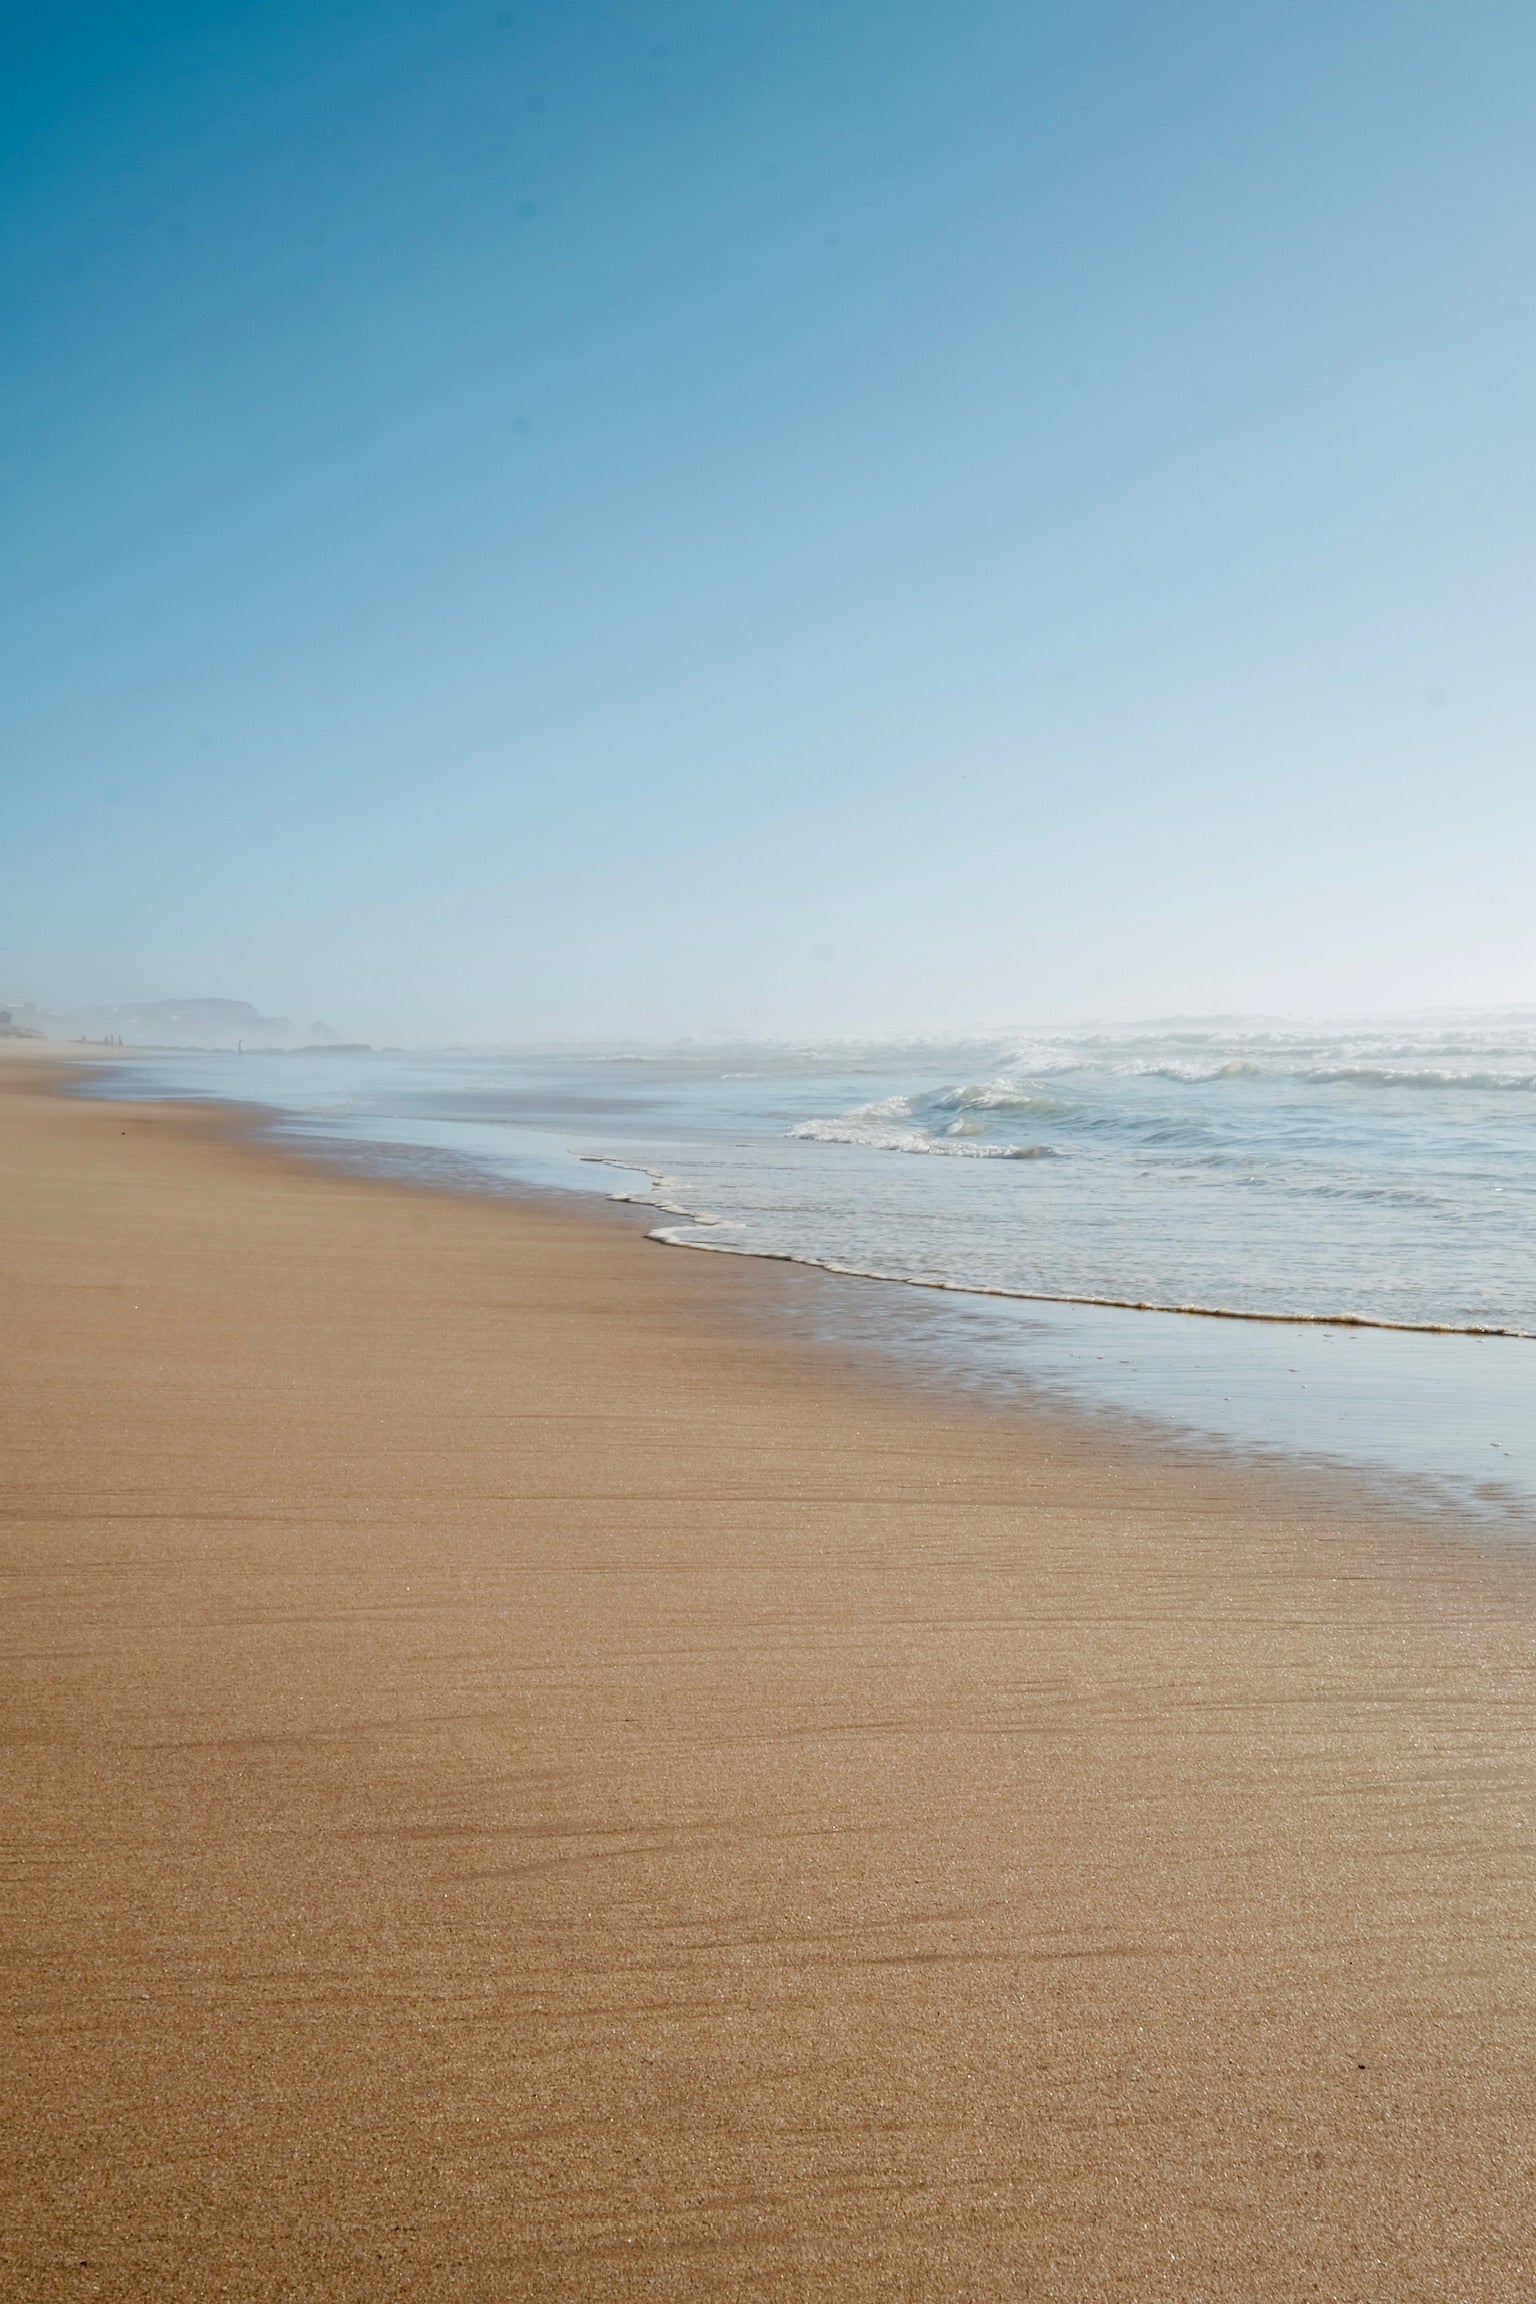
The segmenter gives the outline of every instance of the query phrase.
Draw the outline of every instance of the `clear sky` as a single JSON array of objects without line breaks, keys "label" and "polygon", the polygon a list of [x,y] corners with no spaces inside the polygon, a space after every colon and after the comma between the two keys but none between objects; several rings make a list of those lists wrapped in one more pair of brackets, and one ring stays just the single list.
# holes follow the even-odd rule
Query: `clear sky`
[{"label": "clear sky", "polygon": [[3,121],[3,689],[0,698],[0,1002],[232,995],[374,1038],[886,1031],[1185,1010],[1363,1008],[1536,998],[1536,9],[1422,0],[946,0],[390,0],[97,4],[6,9]]}]

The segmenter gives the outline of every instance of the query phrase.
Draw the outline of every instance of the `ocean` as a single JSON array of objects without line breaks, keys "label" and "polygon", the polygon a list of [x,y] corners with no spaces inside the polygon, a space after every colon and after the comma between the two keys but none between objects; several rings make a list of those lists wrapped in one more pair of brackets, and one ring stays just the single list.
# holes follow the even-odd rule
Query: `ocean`
[{"label": "ocean", "polygon": [[491,1189],[524,1187],[607,1194],[645,1208],[665,1246],[803,1261],[842,1276],[807,1301],[807,1317],[973,1385],[1038,1395],[1220,1452],[1266,1453],[1360,1474],[1415,1503],[1536,1528],[1536,1010],[1319,1023],[1225,1018],[873,1045],[162,1055],[121,1062],[103,1084],[111,1094],[230,1098],[264,1107],[273,1131],[366,1166]]}]

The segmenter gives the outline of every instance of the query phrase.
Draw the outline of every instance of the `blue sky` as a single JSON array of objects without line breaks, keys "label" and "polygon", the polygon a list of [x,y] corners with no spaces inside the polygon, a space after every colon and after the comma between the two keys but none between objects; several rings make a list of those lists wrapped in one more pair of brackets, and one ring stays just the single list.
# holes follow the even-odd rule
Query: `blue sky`
[{"label": "blue sky", "polygon": [[9,12],[3,95],[4,684],[0,704],[0,1002],[231,994],[376,1038],[881,1031],[1185,1010],[1352,1008],[1536,1000],[1536,14],[1492,5],[769,5],[144,4]]}]

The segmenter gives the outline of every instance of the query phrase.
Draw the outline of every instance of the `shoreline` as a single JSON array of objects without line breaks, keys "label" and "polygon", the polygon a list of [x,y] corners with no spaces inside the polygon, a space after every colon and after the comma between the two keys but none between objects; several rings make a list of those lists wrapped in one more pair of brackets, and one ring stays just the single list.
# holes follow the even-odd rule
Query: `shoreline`
[{"label": "shoreline", "polygon": [[[887,1271],[791,1250],[744,1247],[705,1239],[689,1240],[678,1237],[679,1227],[662,1226],[649,1231],[648,1238],[666,1247],[793,1264],[838,1276],[927,1291],[1008,1302],[1149,1313],[1172,1318],[1252,1323],[1266,1326],[1353,1329],[1404,1335],[1460,1336],[1536,1342],[1536,1329],[1471,1323],[1402,1321],[1352,1312],[1284,1312],[1112,1296],[1030,1290]],[[611,1200],[676,1216],[695,1226],[717,1221],[675,1204],[627,1194],[610,1194]],[[587,1153],[576,1156],[588,1162],[652,1175],[653,1187],[660,1187],[662,1176],[616,1155]]]},{"label": "shoreline", "polygon": [[[565,1132],[516,1127],[511,1148],[482,1127],[466,1147],[452,1124],[395,1127],[382,1111],[350,1134],[302,1101],[251,1105],[255,1125],[272,1142],[344,1171],[437,1189],[504,1196],[524,1191],[631,1209],[657,1243],[819,1273],[818,1287],[795,1296],[801,1333],[840,1325],[873,1363],[937,1364],[941,1391],[990,1392],[1012,1408],[1089,1420],[1105,1442],[1117,1431],[1144,1447],[1201,1448],[1230,1469],[1247,1462],[1334,1484],[1341,1511],[1382,1510],[1416,1520],[1470,1520],[1515,1542],[1536,1534],[1536,1426],[1532,1422],[1530,1339],[1496,1322],[1380,1319],[1362,1314],[1225,1315],[1217,1302],[1174,1309],[1171,1301],[1091,1297],[928,1277],[873,1258],[769,1245],[705,1217],[673,1225],[687,1211],[673,1180],[639,1155],[586,1150]],[[183,1079],[134,1055],[104,1072],[97,1094],[226,1100],[244,1081],[229,1076]],[[615,1171],[631,1178],[623,1189],[602,1188]]]},{"label": "shoreline", "polygon": [[[797,1265],[850,1278],[917,1290],[1000,1302],[1148,1313],[1179,1320],[1205,1320],[1285,1328],[1358,1330],[1386,1334],[1536,1342],[1536,1329],[1492,1322],[1400,1319],[1355,1311],[1270,1310],[1200,1302],[1022,1288],[892,1271],[791,1249],[739,1246],[729,1242],[679,1237],[684,1226],[711,1226],[721,1221],[680,1204],[635,1193],[612,1192],[600,1196],[609,1201],[682,1219],[682,1226],[658,1226],[647,1236],[665,1247]],[[573,1162],[648,1176],[654,1193],[668,1178],[643,1160],[613,1152],[568,1152]],[[131,1063],[148,1057],[215,1052],[122,1049],[102,1052],[101,1061]],[[377,1151],[415,1149],[407,1144],[363,1137],[352,1139],[359,1152],[367,1145]],[[250,1105],[290,1121],[305,1117],[283,1105]],[[313,1144],[344,1144],[348,1139],[315,1137]],[[354,1163],[358,1174],[370,1173],[361,1157]],[[524,1189],[542,1190],[549,1187],[529,1183]],[[580,1193],[581,1186],[555,1187]]]},{"label": "shoreline", "polygon": [[367,1180],[254,1139],[219,1112],[57,1095],[53,1047],[0,1069],[7,1225],[8,1688],[12,2093],[2,2124],[17,2298],[307,2296],[786,2297],[1507,2298],[1536,2257],[1531,1672],[1536,1659],[1536,1564],[1482,1534],[1344,1515],[1278,1475],[1108,1444],[1084,1419],[978,1403],[790,1335],[774,1309],[796,1281],[764,1258],[652,1257],[632,1216]]}]

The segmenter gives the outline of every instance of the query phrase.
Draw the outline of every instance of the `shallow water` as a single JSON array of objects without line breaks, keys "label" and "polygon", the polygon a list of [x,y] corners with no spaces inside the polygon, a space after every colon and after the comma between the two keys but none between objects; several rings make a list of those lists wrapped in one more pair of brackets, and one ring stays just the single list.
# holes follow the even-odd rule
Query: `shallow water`
[{"label": "shallow water", "polygon": [[[848,1317],[864,1341],[918,1356],[967,1381],[1034,1385],[1081,1408],[1144,1418],[1216,1444],[1347,1464],[1481,1513],[1520,1520],[1536,1505],[1536,1015],[1307,1027],[1236,1021],[945,1045],[812,1049],[163,1056],[122,1064],[110,1093],[238,1098],[272,1108],[275,1126],[377,1165],[450,1163],[461,1181],[608,1193],[657,1211],[656,1233],[673,1244],[822,1263],[842,1272],[886,1276]],[[1214,1318],[1123,1306],[1204,1307]]]}]

